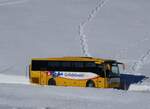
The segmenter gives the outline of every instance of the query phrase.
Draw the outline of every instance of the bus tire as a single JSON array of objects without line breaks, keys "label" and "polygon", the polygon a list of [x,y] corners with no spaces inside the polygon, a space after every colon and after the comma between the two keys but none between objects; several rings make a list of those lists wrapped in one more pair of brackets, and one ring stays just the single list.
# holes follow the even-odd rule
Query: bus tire
[{"label": "bus tire", "polygon": [[49,78],[48,85],[56,85],[56,81],[52,78],[50,80]]},{"label": "bus tire", "polygon": [[86,87],[95,87],[95,85],[94,81],[90,80],[88,80],[86,84]]}]

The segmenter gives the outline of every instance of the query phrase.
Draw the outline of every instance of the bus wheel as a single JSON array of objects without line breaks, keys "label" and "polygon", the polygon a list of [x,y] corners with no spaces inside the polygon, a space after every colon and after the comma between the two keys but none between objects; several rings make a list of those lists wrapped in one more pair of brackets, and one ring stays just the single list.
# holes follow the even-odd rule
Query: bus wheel
[{"label": "bus wheel", "polygon": [[91,80],[88,80],[86,84],[86,87],[95,87],[95,83]]},{"label": "bus wheel", "polygon": [[52,78],[50,80],[49,78],[48,85],[56,85],[56,81]]}]

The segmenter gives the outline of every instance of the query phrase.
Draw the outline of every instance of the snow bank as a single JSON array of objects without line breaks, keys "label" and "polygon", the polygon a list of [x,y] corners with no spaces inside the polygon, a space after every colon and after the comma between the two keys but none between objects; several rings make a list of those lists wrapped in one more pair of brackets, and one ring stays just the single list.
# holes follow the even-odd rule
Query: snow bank
[{"label": "snow bank", "polygon": [[132,84],[131,86],[130,84],[129,91],[150,91],[150,86],[148,85],[135,84]]},{"label": "snow bank", "polygon": [[23,76],[12,75],[8,75],[0,74],[0,79],[1,77],[0,82],[0,83],[13,84],[29,84],[29,79],[27,77]]}]

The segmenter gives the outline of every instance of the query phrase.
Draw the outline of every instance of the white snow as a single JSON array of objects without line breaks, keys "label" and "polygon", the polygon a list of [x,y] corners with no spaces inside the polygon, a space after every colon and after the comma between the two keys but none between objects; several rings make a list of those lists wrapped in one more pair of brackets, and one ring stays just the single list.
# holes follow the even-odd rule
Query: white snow
[{"label": "white snow", "polygon": [[30,0],[0,0],[0,6],[12,5],[21,4],[26,2]]},{"label": "white snow", "polygon": [[91,22],[91,21],[98,12],[100,9],[101,8],[102,8],[106,1],[107,0],[99,0],[96,7],[93,9],[92,10],[88,16],[87,19],[86,19],[82,22],[80,23],[79,28],[79,32],[81,47],[83,49],[81,49],[83,53],[84,56],[89,56],[90,58],[91,54],[89,53],[87,41],[87,37],[85,33],[84,32],[85,25],[86,27],[88,23]]},{"label": "white snow", "polygon": [[131,84],[129,88],[129,91],[150,91],[150,86],[148,85],[135,84]]},{"label": "white snow", "polygon": [[[100,109],[98,108],[107,109],[149,109],[150,107],[150,64],[150,39],[150,16],[149,12],[150,8],[150,0],[106,0],[107,2],[103,0],[0,0],[0,109],[78,109]],[[37,57],[80,56],[83,55],[90,55],[94,57],[107,58],[112,58],[125,63],[127,67],[125,71],[120,72],[125,74],[122,77],[129,89],[129,91],[118,90],[114,89],[77,88],[67,87],[54,87],[30,85],[27,77],[25,76],[32,57]]]},{"label": "white snow", "polygon": [[23,85],[15,85],[17,84],[12,85],[6,84],[7,85],[0,84],[0,93],[1,91],[0,98],[0,108],[5,109],[13,109],[11,108],[25,109],[53,109],[97,109],[101,108],[106,109],[113,109],[111,108],[120,109],[149,109],[150,105],[149,101],[150,101],[149,93],[141,92],[128,92],[119,90],[109,89],[105,89],[87,88],[83,88],[63,87],[50,87]]},{"label": "white snow", "polygon": [[0,74],[0,84],[31,84],[29,82],[29,78],[24,76],[12,75],[10,75]]}]

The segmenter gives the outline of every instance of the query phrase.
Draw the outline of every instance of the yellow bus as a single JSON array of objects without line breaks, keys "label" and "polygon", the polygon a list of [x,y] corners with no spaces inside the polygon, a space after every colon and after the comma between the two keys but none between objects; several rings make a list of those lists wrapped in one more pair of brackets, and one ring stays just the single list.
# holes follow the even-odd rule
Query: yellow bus
[{"label": "yellow bus", "polygon": [[106,88],[119,88],[120,86],[120,76],[118,64],[123,64],[121,63],[120,63],[115,60],[102,59],[98,58],[88,57],[59,57],[57,58],[33,58],[30,65],[29,76],[30,82],[33,83],[43,85],[49,85],[64,86],[68,86],[87,87]]}]

